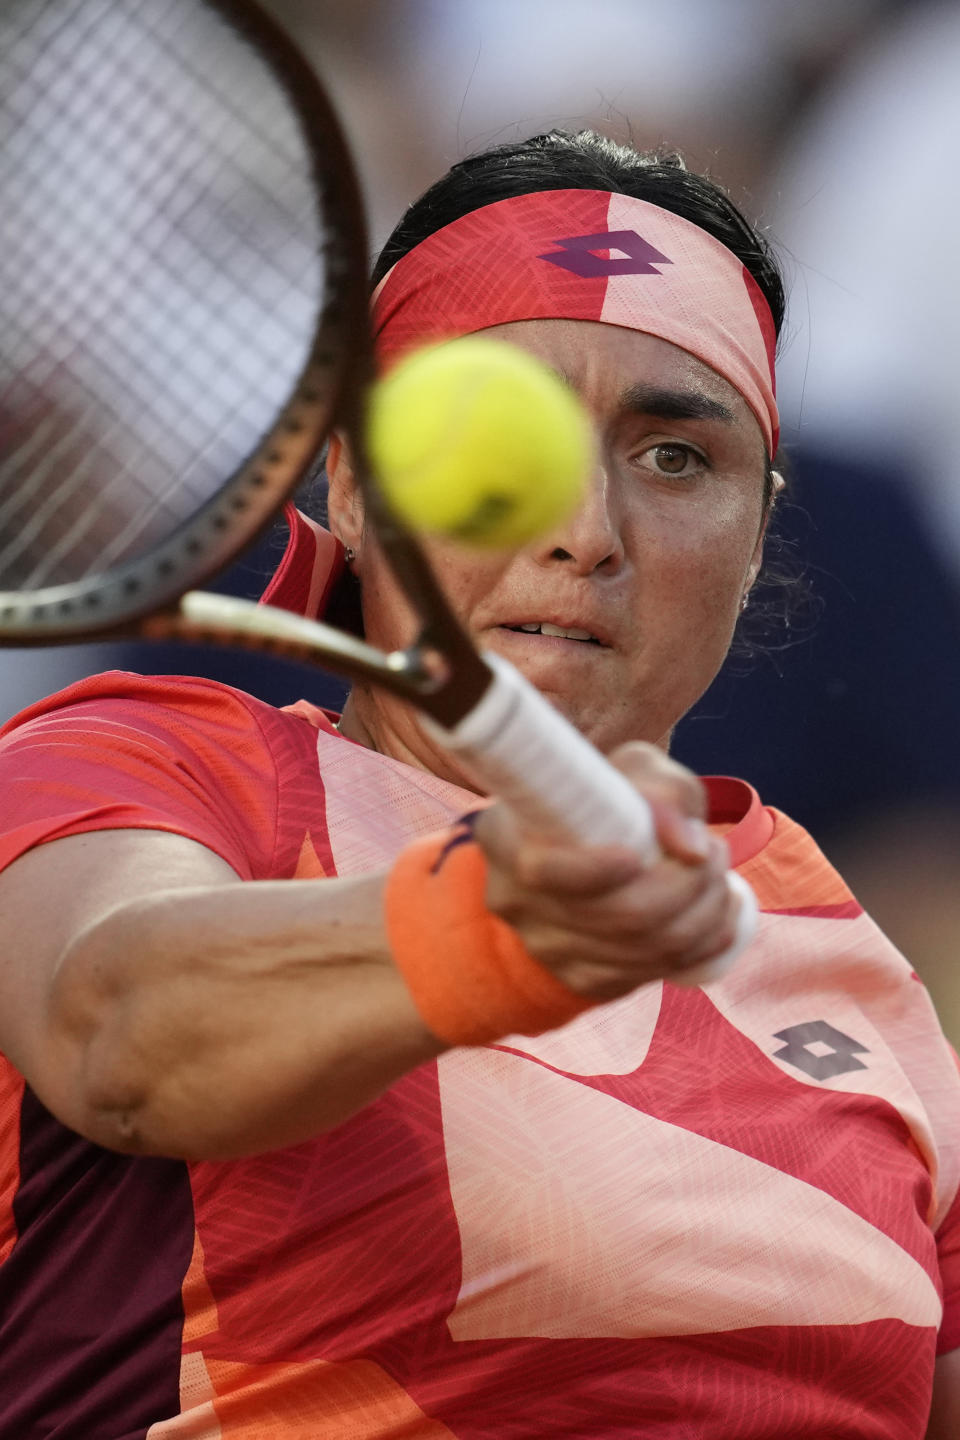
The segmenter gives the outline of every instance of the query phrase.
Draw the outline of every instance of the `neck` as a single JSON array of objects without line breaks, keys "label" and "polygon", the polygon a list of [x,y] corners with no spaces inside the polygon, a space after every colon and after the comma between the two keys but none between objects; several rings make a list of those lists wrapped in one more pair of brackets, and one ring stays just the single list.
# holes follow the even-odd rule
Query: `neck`
[{"label": "neck", "polygon": [[338,729],[342,735],[377,752],[412,766],[465,789],[480,793],[475,782],[460,769],[451,755],[425,735],[412,708],[386,693],[357,685],[351,692],[346,702]]}]

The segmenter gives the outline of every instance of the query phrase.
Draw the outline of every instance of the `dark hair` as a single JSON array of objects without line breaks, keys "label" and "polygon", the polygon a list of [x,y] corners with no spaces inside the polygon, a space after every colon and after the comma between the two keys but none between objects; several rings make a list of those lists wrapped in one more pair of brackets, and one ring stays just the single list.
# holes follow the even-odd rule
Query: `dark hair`
[{"label": "dark hair", "polygon": [[[782,273],[768,240],[748,222],[721,186],[707,176],[688,170],[680,154],[669,150],[641,152],[589,130],[574,133],[554,130],[519,141],[498,145],[460,161],[408,207],[382,249],[373,267],[372,283],[375,287],[394,264],[436,231],[475,210],[498,201],[533,192],[560,189],[604,190],[641,199],[684,217],[717,239],[738,257],[756,281],[770,308],[778,339],[786,310]],[[751,627],[757,619],[785,618],[789,592],[797,587],[792,565],[784,566],[776,535],[768,533],[768,559],[748,614]],[[773,465],[766,461],[765,504],[774,499]],[[739,626],[740,651],[756,648],[744,636],[744,625]]]},{"label": "dark hair", "polygon": [[[391,267],[431,234],[476,209],[498,201],[533,192],[560,189],[588,189],[621,193],[646,201],[685,218],[717,239],[736,255],[752,275],[768,302],[778,338],[784,318],[785,298],[782,274],[769,242],[745,218],[721,186],[708,177],[688,170],[677,151],[640,152],[587,129],[576,133],[554,130],[527,139],[491,147],[456,164],[407,209],[382,249],[373,267],[372,283],[375,287]],[[772,466],[767,462],[765,501],[773,497]]]},{"label": "dark hair", "polygon": [[769,304],[778,336],[783,322],[785,303],[782,275],[767,240],[749,224],[723,189],[710,178],[687,170],[680,154],[669,151],[641,152],[588,130],[574,134],[556,130],[520,141],[495,146],[456,164],[408,208],[384,246],[373,268],[374,286],[398,260],[438,229],[483,206],[527,193],[558,189],[585,189],[615,192],[638,198],[684,217],[720,241],[739,258],[755,279]]}]

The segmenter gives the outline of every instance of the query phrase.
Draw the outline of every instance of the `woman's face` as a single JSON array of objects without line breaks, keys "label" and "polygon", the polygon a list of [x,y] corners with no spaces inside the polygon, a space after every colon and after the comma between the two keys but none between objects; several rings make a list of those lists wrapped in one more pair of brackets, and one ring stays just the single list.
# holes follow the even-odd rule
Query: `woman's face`
[{"label": "woman's face", "polygon": [[[487,331],[535,354],[560,374],[581,394],[594,419],[598,454],[585,501],[576,516],[537,542],[512,555],[476,552],[434,540],[426,548],[455,610],[480,646],[506,656],[603,752],[630,738],[667,744],[673,727],[708,686],[727,652],[742,600],[759,569],[764,525],[764,446],[758,423],[740,393],[709,367],[668,342],[646,334],[592,321],[552,319],[508,323]],[[331,466],[331,524],[343,540],[357,550],[367,637],[380,648],[409,644],[416,627],[377,545],[364,531],[346,455],[334,445]],[[410,739],[411,718],[403,706],[371,691],[358,691],[352,700],[363,726],[378,748],[431,762]],[[590,634],[590,641],[521,630],[538,622]],[[400,751],[389,743],[399,725]]]}]

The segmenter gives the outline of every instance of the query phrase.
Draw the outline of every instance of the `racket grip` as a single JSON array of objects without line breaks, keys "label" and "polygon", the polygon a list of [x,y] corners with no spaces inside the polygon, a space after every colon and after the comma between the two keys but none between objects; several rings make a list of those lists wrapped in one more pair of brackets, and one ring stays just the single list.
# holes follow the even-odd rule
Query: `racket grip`
[{"label": "racket grip", "polygon": [[[659,857],[652,811],[641,795],[511,664],[499,656],[486,653],[483,657],[494,678],[474,709],[451,729],[427,722],[436,737],[459,758],[470,775],[513,809],[527,833],[596,845],[623,844],[635,850],[647,866]],[[684,972],[681,983],[701,984],[722,974],[754,936],[757,910],[752,890],[742,878],[731,871],[727,880],[740,902],[736,938],[729,949],[693,971]]]}]

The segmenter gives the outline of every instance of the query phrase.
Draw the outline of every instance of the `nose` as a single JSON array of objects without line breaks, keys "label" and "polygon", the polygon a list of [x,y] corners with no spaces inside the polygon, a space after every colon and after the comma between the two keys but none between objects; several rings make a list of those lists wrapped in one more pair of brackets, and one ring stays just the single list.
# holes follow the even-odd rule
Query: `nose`
[{"label": "nose", "polygon": [[598,463],[580,506],[568,520],[539,540],[533,554],[538,563],[545,566],[559,562],[568,565],[578,574],[587,575],[599,571],[610,574],[616,573],[623,563],[624,553],[618,505],[606,467]]}]

